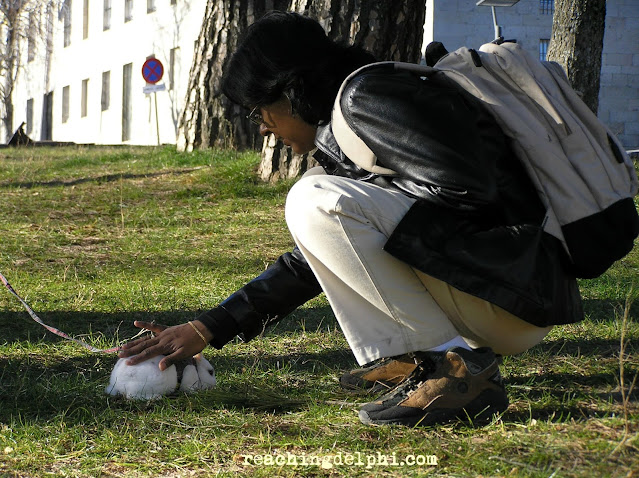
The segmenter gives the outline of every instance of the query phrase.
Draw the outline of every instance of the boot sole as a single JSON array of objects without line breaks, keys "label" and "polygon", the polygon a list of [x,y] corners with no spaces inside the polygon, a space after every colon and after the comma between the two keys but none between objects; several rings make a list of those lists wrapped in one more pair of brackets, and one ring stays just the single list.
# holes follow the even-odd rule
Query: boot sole
[{"label": "boot sole", "polygon": [[[437,409],[418,415],[393,419],[377,419],[371,418],[368,412],[364,410],[360,410],[358,415],[361,422],[366,425],[401,425],[413,427],[418,426],[430,426],[444,424],[457,420],[474,425],[484,425],[490,422],[494,415],[498,415],[505,411],[508,407],[508,398],[505,402],[498,405],[486,405],[481,409],[477,405],[454,409]],[[491,400],[491,395],[495,395],[494,391],[486,390],[479,395],[476,400],[480,403],[486,403],[503,401],[503,396],[495,397]]]}]

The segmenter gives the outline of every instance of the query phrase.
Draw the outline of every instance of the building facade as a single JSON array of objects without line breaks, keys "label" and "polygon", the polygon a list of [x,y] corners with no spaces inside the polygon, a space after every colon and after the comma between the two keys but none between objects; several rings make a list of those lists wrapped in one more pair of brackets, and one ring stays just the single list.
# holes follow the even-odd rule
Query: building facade
[{"label": "building facade", "polygon": [[[25,131],[32,139],[104,144],[175,144],[179,115],[183,109],[194,48],[201,26],[207,0],[64,0],[56,11],[50,10],[39,22],[46,21],[46,37],[29,43],[23,53],[23,68],[19,73],[13,98],[14,110],[14,128],[25,122]],[[618,136],[627,149],[639,149],[639,0],[608,0],[601,77],[599,116]],[[494,39],[493,17],[490,8],[476,5],[476,0],[428,0],[423,44],[440,40],[450,51],[462,46],[477,47]],[[544,59],[552,29],[553,0],[521,0],[512,7],[497,7],[497,20],[506,39],[514,38],[528,50]],[[142,75],[142,66],[149,57],[156,57],[164,66],[164,76],[160,82],[167,89],[153,93],[143,92],[147,84]]]},{"label": "building facade", "polygon": [[[46,22],[45,37],[30,40],[25,51],[13,98],[15,127],[25,122],[25,132],[33,139],[105,144],[146,144],[175,143],[179,115],[184,106],[184,100],[195,43],[199,34],[206,4],[205,0],[64,0],[56,10],[48,9],[38,21]],[[143,93],[147,83],[142,74],[142,66],[149,57],[155,57],[163,65],[163,77],[156,84],[162,91]]]},{"label": "building facade", "polygon": [[[627,149],[639,149],[639,0],[606,0],[606,20],[603,51],[598,116],[617,136]],[[451,51],[462,46],[477,48],[484,43],[492,41],[495,37],[493,17],[490,7],[477,6],[475,0],[432,0],[427,2],[426,21],[424,31],[424,46],[433,41],[440,41]],[[552,33],[552,18],[554,10],[554,0],[521,0],[512,7],[496,7],[497,23],[501,26],[504,39],[515,39],[527,50],[544,60]]]}]

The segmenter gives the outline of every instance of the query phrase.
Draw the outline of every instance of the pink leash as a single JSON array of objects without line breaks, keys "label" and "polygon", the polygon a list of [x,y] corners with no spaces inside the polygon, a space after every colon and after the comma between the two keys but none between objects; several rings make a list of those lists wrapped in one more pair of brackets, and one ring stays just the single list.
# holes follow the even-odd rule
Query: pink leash
[{"label": "pink leash", "polygon": [[0,273],[0,279],[10,292],[12,294],[18,299],[33,319],[38,323],[51,332],[65,339],[77,343],[92,352],[101,353],[113,353],[122,350],[120,346],[107,349],[98,349],[83,341],[72,337],[63,332],[58,329],[44,323],[24,300],[20,297],[2,273]]}]

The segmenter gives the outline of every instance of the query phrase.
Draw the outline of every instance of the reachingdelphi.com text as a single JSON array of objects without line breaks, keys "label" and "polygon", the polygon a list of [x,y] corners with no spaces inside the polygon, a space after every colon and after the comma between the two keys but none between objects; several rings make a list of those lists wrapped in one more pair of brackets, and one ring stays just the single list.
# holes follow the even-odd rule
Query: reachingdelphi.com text
[{"label": "reachingdelphi.com text", "polygon": [[411,454],[400,457],[394,452],[390,454],[353,452],[354,453],[339,453],[327,455],[297,454],[287,452],[283,454],[272,454],[240,455],[244,460],[243,465],[266,466],[284,466],[319,467],[325,469],[343,466],[354,466],[369,469],[380,466],[389,467],[424,466],[437,466],[438,462],[437,457],[433,455],[415,455]]}]

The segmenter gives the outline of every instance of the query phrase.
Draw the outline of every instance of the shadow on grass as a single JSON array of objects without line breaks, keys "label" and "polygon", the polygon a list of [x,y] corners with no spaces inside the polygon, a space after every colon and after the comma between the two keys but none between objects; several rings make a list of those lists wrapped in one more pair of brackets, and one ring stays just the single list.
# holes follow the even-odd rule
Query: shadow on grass
[{"label": "shadow on grass", "polygon": [[[63,311],[36,312],[44,322],[69,334],[84,339],[88,335],[111,342],[115,340],[123,340],[138,333],[141,330],[133,326],[134,320],[151,321],[168,326],[180,324],[198,317],[205,310],[145,311],[138,310],[114,313]],[[0,311],[0,343],[9,342],[34,341],[48,343],[59,343],[63,339],[48,331],[29,317],[26,311]],[[305,330],[310,332],[321,331],[327,327],[333,330],[339,327],[329,305],[310,309],[300,309],[265,330],[265,336],[275,336],[293,333]]]},{"label": "shadow on grass", "polygon": [[[562,338],[551,340],[547,339],[543,342],[530,349],[527,354],[539,355],[545,358],[552,355],[559,356],[590,357],[595,356],[603,358],[618,357],[620,344],[619,339],[609,339],[597,338],[587,339],[581,338],[569,339]],[[631,353],[637,348],[633,342],[629,342],[626,348],[626,353]]]},{"label": "shadow on grass", "polygon": [[620,392],[595,392],[596,387],[594,383],[591,389],[585,389],[575,390],[571,388],[572,376],[560,374],[545,379],[545,387],[529,387],[525,392],[514,390],[512,381],[506,382],[512,406],[502,415],[505,421],[517,423],[524,423],[531,419],[560,423],[572,419],[576,420],[596,418],[623,417],[623,410],[626,406],[629,414],[636,417],[639,412],[639,392],[633,389],[629,397],[625,397],[626,404]]},{"label": "shadow on grass", "polygon": [[620,414],[626,398],[632,413],[639,413],[639,388],[629,386],[633,379],[639,372],[638,363],[634,358],[637,350],[637,343],[628,342],[625,351],[628,359],[624,361],[624,374],[626,378],[626,397],[622,396],[619,385],[619,339],[604,339],[600,338],[586,339],[581,338],[569,339],[562,338],[543,342],[531,349],[522,356],[509,358],[508,365],[505,369],[510,374],[505,381],[511,401],[518,404],[514,407],[510,407],[503,417],[508,422],[524,422],[532,418],[560,422],[572,419],[602,418]]},{"label": "shadow on grass", "polygon": [[[337,323],[328,305],[296,311],[266,333],[264,342],[257,342],[251,350],[233,342],[230,349],[211,353],[221,383],[216,389],[197,394],[196,398],[177,397],[155,402],[131,402],[106,396],[103,392],[116,359],[114,355],[86,354],[67,356],[68,346],[58,350],[53,346],[67,342],[47,332],[22,312],[0,312],[0,337],[8,351],[4,354],[0,347],[0,424],[23,419],[36,422],[45,422],[56,417],[78,423],[106,415],[116,421],[118,411],[140,413],[168,407],[176,408],[196,406],[203,409],[242,409],[279,413],[304,409],[317,402],[348,401],[365,401],[371,397],[349,395],[340,390],[337,378],[340,373],[356,366],[351,351],[342,345],[326,343],[319,352],[303,350],[287,353],[284,344],[275,351],[270,347],[279,336],[294,334],[302,330],[313,332],[337,328]],[[618,384],[618,376],[613,361],[619,349],[619,340],[569,338],[545,342],[533,348],[524,357],[511,357],[504,367],[510,374],[507,383],[512,400],[520,405],[512,408],[503,416],[506,421],[524,422],[531,418],[557,420],[610,415],[610,406],[621,403],[620,393],[612,392]],[[150,319],[146,310],[122,313],[47,312],[48,322],[76,336],[90,332],[106,341],[134,335],[138,330],[131,325],[134,319]],[[181,323],[200,312],[180,310],[152,313],[157,322],[169,325]],[[584,373],[564,373],[560,370],[565,359],[574,364],[584,360]],[[630,379],[637,372],[635,363],[626,370]],[[635,389],[630,399],[636,404],[639,394]],[[637,347],[632,343],[626,352],[633,354]],[[595,372],[599,360],[607,364]],[[535,374],[536,364],[541,365],[539,374]],[[38,345],[46,345],[38,351]]]},{"label": "shadow on grass", "polygon": [[12,182],[4,182],[0,183],[0,188],[4,188],[29,189],[37,187],[57,187],[62,186],[66,187],[86,183],[99,183],[110,182],[125,179],[131,179],[150,178],[168,175],[186,174],[198,170],[203,169],[203,165],[198,167],[166,170],[155,172],[139,174],[125,173],[120,173],[91,177],[80,178],[72,180],[60,180],[40,181],[24,182],[20,183]]},{"label": "shadow on grass", "polygon": [[297,332],[301,330],[312,332],[326,330],[327,328],[333,330],[340,327],[330,306],[326,305],[303,309],[299,309],[285,317],[279,322],[268,328],[265,332],[269,335],[278,335]]},{"label": "shadow on grass", "polygon": [[[625,303],[619,300],[605,299],[584,299],[583,304],[584,313],[591,321],[598,322],[612,322],[618,317],[622,317],[623,315]],[[629,313],[630,317],[634,317],[635,319],[639,319],[639,301],[634,301],[631,305]]]},{"label": "shadow on grass", "polygon": [[[334,387],[330,382],[322,386],[312,383],[317,374],[316,364],[345,363],[346,351],[329,351],[261,357],[257,364],[252,356],[219,356],[211,359],[218,372],[218,386],[213,389],[188,395],[180,392],[157,401],[132,401],[106,395],[104,391],[116,358],[112,355],[88,355],[69,357],[29,353],[9,358],[0,358],[0,423],[5,424],[15,421],[41,422],[46,423],[61,417],[67,423],[79,423],[105,417],[118,414],[118,410],[136,413],[159,411],[167,407],[178,409],[240,409],[280,414],[305,408],[321,399],[320,395],[333,398]],[[286,371],[277,370],[282,363],[286,363]],[[326,375],[327,371],[323,367],[320,373]]]},{"label": "shadow on grass", "polygon": [[[546,372],[531,380],[530,376],[511,376],[506,381],[506,385],[514,391],[525,391],[526,399],[538,402],[543,399],[554,398],[560,400],[569,395],[585,395],[613,402],[621,402],[621,394],[617,392],[605,393],[600,392],[601,388],[615,388],[618,384],[618,376],[614,373],[595,373],[584,375],[566,373]],[[635,387],[632,391],[630,398],[634,400],[639,400],[639,391]],[[627,366],[626,371],[630,375],[631,369]]]},{"label": "shadow on grass", "polygon": [[[40,318],[49,325],[59,329],[68,334],[88,341],[87,336],[110,342],[117,340],[123,340],[136,334],[141,330],[133,326],[134,320],[153,321],[167,325],[175,325],[195,318],[202,311],[192,310],[178,310],[174,311],[131,311],[114,313],[64,311],[50,311],[42,312],[36,311]],[[26,311],[0,311],[0,342],[10,342],[34,341],[46,343],[60,343],[63,339],[48,331],[29,317]]]},{"label": "shadow on grass", "polygon": [[[104,390],[113,366],[117,359],[114,354],[91,354],[47,331],[21,311],[0,312],[0,343],[4,343],[5,353],[0,347],[0,423],[7,423],[16,418],[45,422],[55,417],[64,416],[65,420],[80,421],[111,413],[110,407],[126,411],[148,411],[164,405],[165,401],[149,402],[133,402],[106,396]],[[261,353],[256,356],[242,351],[242,345],[235,342],[229,345],[239,354],[212,352],[216,356],[210,358],[223,380],[215,389],[198,394],[197,400],[215,408],[237,408],[278,413],[303,408],[315,399],[305,388],[313,390],[311,376],[325,375],[354,363],[350,349],[327,349],[319,352]],[[46,322],[75,337],[80,338],[98,347],[115,346],[116,338],[132,337],[140,330],[133,326],[133,320],[151,320],[147,311],[135,311],[123,313],[87,313],[56,311],[40,315]],[[318,329],[324,320],[333,320],[332,315],[326,318],[329,307],[321,307],[308,313],[295,313],[282,322],[282,327],[270,330],[266,336],[289,334],[300,329],[300,321],[304,321],[307,328]],[[178,310],[153,313],[153,320],[166,325],[174,325],[197,316],[201,311]],[[170,402],[180,404],[180,395]],[[331,382],[325,394],[331,395]],[[281,375],[288,376],[283,382]]]}]

